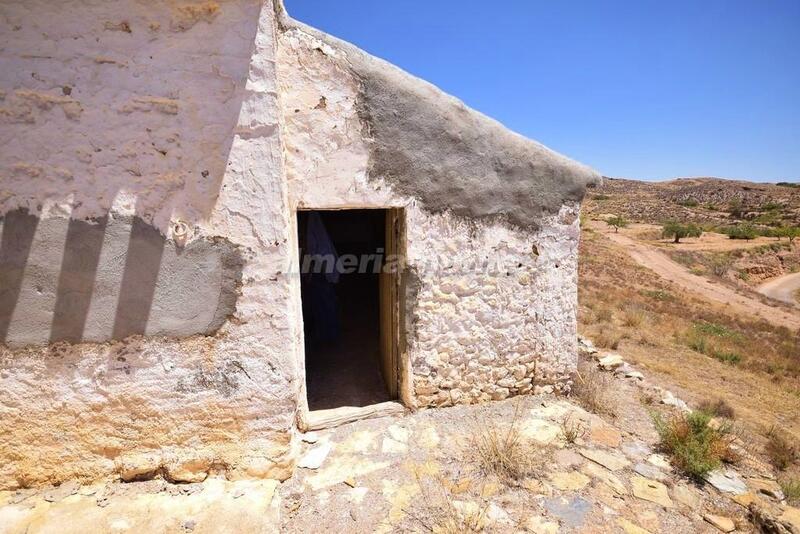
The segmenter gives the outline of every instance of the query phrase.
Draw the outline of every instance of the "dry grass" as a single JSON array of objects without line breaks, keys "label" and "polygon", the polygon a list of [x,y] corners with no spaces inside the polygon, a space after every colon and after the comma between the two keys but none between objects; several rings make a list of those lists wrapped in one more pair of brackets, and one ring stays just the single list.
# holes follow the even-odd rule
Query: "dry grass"
[{"label": "dry grass", "polygon": [[415,527],[413,530],[438,534],[470,534],[483,532],[487,522],[488,502],[484,499],[465,501],[459,500],[459,495],[454,493],[453,488],[460,485],[441,476],[431,477],[424,477],[417,474],[416,481],[420,491],[421,499],[414,499],[414,505],[404,511]]},{"label": "dry grass", "polygon": [[800,479],[794,478],[784,478],[779,481],[779,483],[788,503],[795,506],[800,505]]},{"label": "dry grass", "polygon": [[599,348],[605,348],[613,350],[617,350],[623,338],[621,334],[616,333],[610,329],[602,329],[598,334],[594,336],[593,343]]},{"label": "dry grass", "polygon": [[519,431],[519,415],[521,403],[517,402],[513,416],[509,425],[501,425],[493,421],[476,423],[471,440],[471,450],[476,456],[477,463],[484,475],[494,475],[506,483],[511,483],[527,477],[534,471],[535,466],[534,461],[535,455],[531,445],[523,439]]},{"label": "dry grass", "polygon": [[[751,317],[736,316],[723,306],[703,300],[638,265],[620,248],[598,233],[587,231],[581,235],[579,268],[579,332],[600,346],[599,340],[610,349],[612,345],[631,363],[645,367],[654,378],[665,378],[683,391],[689,400],[722,399],[735,411],[737,421],[755,435],[762,436],[775,420],[785,421],[787,433],[800,442],[800,421],[795,417],[800,411],[800,338],[798,334]],[[620,323],[595,321],[596,309],[626,310],[630,307],[644,310],[646,326],[638,331],[622,326],[622,316],[618,317]],[[704,352],[690,348],[689,342],[695,342]]]},{"label": "dry grass", "polygon": [[698,408],[701,411],[716,417],[720,417],[732,420],[735,419],[735,410],[728,402],[723,399],[717,399],[713,401],[706,399],[699,403]]},{"label": "dry grass", "polygon": [[579,420],[574,420],[572,411],[560,421],[561,434],[566,443],[572,445],[579,439],[585,436],[587,432],[587,428],[583,422]]},{"label": "dry grass", "polygon": [[610,377],[602,372],[592,362],[581,362],[578,367],[578,371],[574,377],[572,392],[574,396],[584,408],[594,413],[616,416],[616,403],[613,397],[611,388],[612,386]]},{"label": "dry grass", "polygon": [[613,321],[613,313],[610,309],[606,308],[600,308],[595,311],[595,320],[600,323],[607,323]]},{"label": "dry grass", "polygon": [[773,426],[766,436],[767,440],[765,450],[767,456],[774,467],[782,471],[786,470],[796,462],[799,454],[798,448],[795,441],[777,428]]},{"label": "dry grass", "polygon": [[640,328],[644,324],[647,318],[647,314],[645,310],[637,306],[626,306],[623,312],[622,324],[627,327]]}]

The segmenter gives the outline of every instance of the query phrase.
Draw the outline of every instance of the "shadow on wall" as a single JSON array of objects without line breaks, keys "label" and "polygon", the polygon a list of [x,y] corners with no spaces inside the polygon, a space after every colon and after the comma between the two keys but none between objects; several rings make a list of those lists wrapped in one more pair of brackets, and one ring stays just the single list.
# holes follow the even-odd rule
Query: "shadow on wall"
[{"label": "shadow on wall", "polygon": [[23,210],[17,210],[0,219],[0,342],[13,346],[63,341],[75,342],[120,339],[135,334],[160,335],[180,337],[196,334],[213,334],[234,311],[241,281],[242,259],[237,248],[224,240],[197,240],[182,248],[167,240],[154,228],[139,218],[103,218],[97,221],[81,221],[59,218],[39,219]]},{"label": "shadow on wall", "polygon": [[[243,102],[262,9],[270,9],[258,0],[207,3],[203,9],[190,9],[178,2],[114,0],[92,4],[40,3],[32,7],[21,1],[0,5],[0,34],[14,38],[0,39],[0,58],[5,66],[0,77],[0,181],[0,226],[0,342],[13,346],[61,341],[101,341],[136,334],[179,336],[214,332],[234,309],[242,264],[236,248],[222,240],[193,242],[181,249],[160,233],[177,217],[191,226],[209,218],[219,196]],[[39,218],[36,214],[46,202],[63,202],[71,198],[72,218]],[[115,201],[137,217],[115,218],[108,214]],[[53,31],[51,20],[59,20],[58,31]]]}]

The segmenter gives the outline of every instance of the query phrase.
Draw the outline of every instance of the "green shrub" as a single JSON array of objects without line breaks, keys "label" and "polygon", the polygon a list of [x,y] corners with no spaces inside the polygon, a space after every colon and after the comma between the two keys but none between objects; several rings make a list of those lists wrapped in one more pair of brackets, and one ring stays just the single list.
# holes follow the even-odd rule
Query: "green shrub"
[{"label": "green shrub", "polygon": [[607,200],[611,198],[609,195],[601,194],[595,194],[597,195],[593,195],[592,198],[593,200],[600,201]]},{"label": "green shrub", "polygon": [[705,338],[701,335],[694,333],[690,333],[687,338],[687,345],[693,350],[702,354],[707,354],[709,350],[709,347]]},{"label": "green shrub", "polygon": [[727,351],[713,350],[710,355],[721,362],[730,364],[734,365],[740,363],[742,359],[741,355],[735,352],[731,351]]},{"label": "green shrub", "polygon": [[723,325],[716,323],[703,321],[694,323],[693,328],[698,332],[722,338],[735,339],[742,339],[742,334]]},{"label": "green shrub", "polygon": [[760,206],[759,209],[761,211],[771,211],[781,209],[783,206],[780,204],[772,201],[768,201]]},{"label": "green shrub", "polygon": [[785,497],[789,504],[794,505],[800,504],[800,479],[780,479],[780,485]]},{"label": "green shrub", "polygon": [[750,240],[757,237],[758,233],[754,226],[748,223],[743,223],[738,225],[729,227],[723,229],[723,233],[727,235],[731,239],[741,239]]},{"label": "green shrub", "polygon": [[745,211],[742,200],[739,198],[733,198],[729,203],[728,207],[728,211],[732,217],[739,219],[743,217]]},{"label": "green shrub", "polygon": [[724,422],[718,425],[710,426],[712,415],[699,411],[694,411],[687,414],[678,415],[666,420],[657,414],[653,415],[654,423],[659,436],[660,446],[663,451],[670,455],[673,465],[689,477],[700,480],[708,473],[720,467],[723,461],[731,457],[732,425]]},{"label": "green shrub", "polygon": [[790,227],[786,226],[784,227],[780,227],[772,230],[772,236],[777,238],[786,237],[789,241],[790,244],[792,244],[796,238],[800,236],[800,227]]},{"label": "green shrub", "polygon": [[687,198],[689,199],[685,199],[677,201],[677,204],[684,207],[696,207],[700,204],[699,203],[696,199],[692,198]]}]

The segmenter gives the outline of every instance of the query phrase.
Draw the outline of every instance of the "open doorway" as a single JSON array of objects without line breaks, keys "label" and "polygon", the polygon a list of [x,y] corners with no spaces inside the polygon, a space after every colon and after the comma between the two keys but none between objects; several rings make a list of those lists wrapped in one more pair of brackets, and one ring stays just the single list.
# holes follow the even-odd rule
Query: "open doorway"
[{"label": "open doorway", "polygon": [[349,210],[318,210],[298,211],[297,222],[300,256],[302,308],[303,312],[307,400],[310,411],[328,410],[346,407],[365,407],[390,401],[397,397],[397,372],[396,357],[399,334],[398,304],[398,275],[385,267],[386,259],[397,250],[397,209],[353,209]]}]

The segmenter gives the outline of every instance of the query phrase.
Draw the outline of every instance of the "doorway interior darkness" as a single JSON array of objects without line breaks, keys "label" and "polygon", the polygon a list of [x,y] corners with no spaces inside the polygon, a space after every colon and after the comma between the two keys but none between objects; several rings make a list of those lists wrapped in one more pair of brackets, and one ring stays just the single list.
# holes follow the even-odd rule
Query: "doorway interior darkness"
[{"label": "doorway interior darkness", "polygon": [[393,349],[391,310],[395,309],[396,291],[391,291],[393,276],[381,272],[387,250],[394,250],[393,210],[382,209],[332,210],[297,211],[297,223],[300,255],[302,308],[303,312],[307,400],[310,411],[346,407],[364,407],[391,400],[396,397],[396,376]]}]

